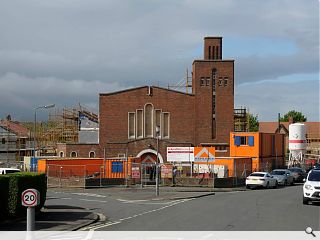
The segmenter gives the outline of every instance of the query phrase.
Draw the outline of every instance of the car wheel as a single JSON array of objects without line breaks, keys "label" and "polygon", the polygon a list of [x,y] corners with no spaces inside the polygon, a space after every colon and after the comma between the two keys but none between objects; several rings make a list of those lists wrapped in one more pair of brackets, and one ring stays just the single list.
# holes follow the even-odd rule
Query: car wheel
[{"label": "car wheel", "polygon": [[250,189],[250,185],[249,187],[247,184],[246,189]]},{"label": "car wheel", "polygon": [[274,189],[278,188],[278,181],[276,181],[275,184],[274,188],[276,188]]},{"label": "car wheel", "polygon": [[291,186],[295,185],[294,184],[294,181],[292,179]]},{"label": "car wheel", "polygon": [[265,188],[268,189],[269,187],[269,183],[268,181]]},{"label": "car wheel", "polygon": [[310,202],[309,201],[308,198],[304,197],[303,198],[303,204],[306,205]]},{"label": "car wheel", "polygon": [[284,186],[287,186],[288,185],[287,180],[286,181],[285,179]]}]

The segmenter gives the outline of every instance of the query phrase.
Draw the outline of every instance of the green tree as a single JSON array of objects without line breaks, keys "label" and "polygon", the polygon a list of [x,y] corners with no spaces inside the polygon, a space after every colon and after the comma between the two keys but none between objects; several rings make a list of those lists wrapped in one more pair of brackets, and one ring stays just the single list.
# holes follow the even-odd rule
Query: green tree
[{"label": "green tree", "polygon": [[259,130],[259,126],[258,115],[254,115],[250,113],[247,113],[248,129],[249,132],[258,132]]},{"label": "green tree", "polygon": [[303,112],[294,111],[296,110],[291,110],[282,117],[280,117],[280,121],[283,122],[287,122],[289,121],[289,117],[292,117],[293,118],[293,122],[306,122],[307,120],[307,118],[301,113]]}]

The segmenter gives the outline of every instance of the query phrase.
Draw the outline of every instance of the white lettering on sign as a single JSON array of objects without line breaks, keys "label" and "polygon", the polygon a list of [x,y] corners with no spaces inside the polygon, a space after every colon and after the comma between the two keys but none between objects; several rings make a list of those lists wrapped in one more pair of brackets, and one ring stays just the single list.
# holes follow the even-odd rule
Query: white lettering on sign
[{"label": "white lettering on sign", "polygon": [[32,207],[36,206],[40,204],[40,194],[38,190],[34,189],[28,189],[23,192],[21,197],[22,203],[22,205],[28,207]]}]

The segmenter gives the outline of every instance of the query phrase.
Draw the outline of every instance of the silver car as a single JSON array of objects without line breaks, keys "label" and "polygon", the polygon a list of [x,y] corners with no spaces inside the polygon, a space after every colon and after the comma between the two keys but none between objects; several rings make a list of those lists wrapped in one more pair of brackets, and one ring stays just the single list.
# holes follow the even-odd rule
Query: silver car
[{"label": "silver car", "polygon": [[279,184],[284,186],[289,185],[293,185],[294,183],[294,179],[293,175],[290,170],[284,169],[276,169],[271,172],[272,177],[273,176],[277,179],[278,183]]}]

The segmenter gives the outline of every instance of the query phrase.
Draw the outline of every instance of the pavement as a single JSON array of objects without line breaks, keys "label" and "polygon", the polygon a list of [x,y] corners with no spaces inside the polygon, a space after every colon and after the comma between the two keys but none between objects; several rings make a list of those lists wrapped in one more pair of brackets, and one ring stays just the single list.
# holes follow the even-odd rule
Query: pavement
[{"label": "pavement", "polygon": [[[124,187],[111,187],[99,189],[99,193],[103,194],[114,199],[129,201],[132,200],[146,200],[151,201],[170,200],[194,198],[198,198],[210,195],[213,195],[217,192],[246,191],[245,187],[231,188],[214,188],[216,189],[201,187],[160,187],[159,196],[156,197],[155,186],[142,187],[132,187],[128,188]],[[46,205],[40,212],[36,214],[36,230],[45,231],[74,231],[99,221],[100,216],[98,214],[83,208],[63,205]],[[26,218],[20,218],[18,219],[0,222],[0,231],[25,231],[26,227]],[[62,192],[74,191],[76,190],[68,188],[63,189],[61,188],[53,189],[51,188],[47,191],[64,191]],[[78,189],[75,191],[83,192],[89,192],[94,190],[92,189]]]}]

